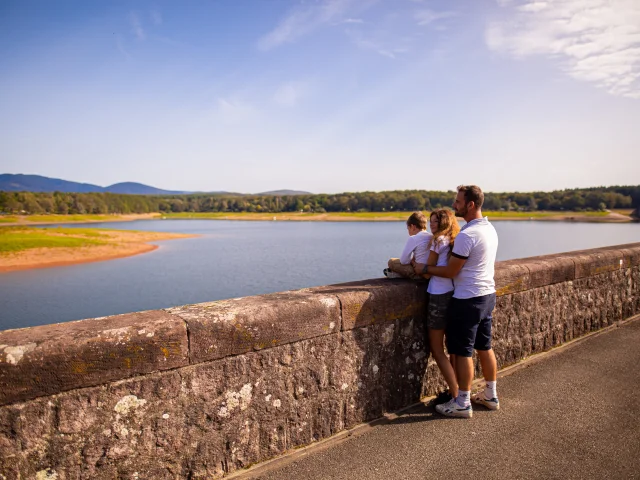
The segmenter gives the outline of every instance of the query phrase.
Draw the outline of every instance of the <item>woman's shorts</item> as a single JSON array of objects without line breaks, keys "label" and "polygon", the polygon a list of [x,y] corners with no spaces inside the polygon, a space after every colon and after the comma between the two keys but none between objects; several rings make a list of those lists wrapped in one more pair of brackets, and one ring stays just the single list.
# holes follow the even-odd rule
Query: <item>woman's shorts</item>
[{"label": "woman's shorts", "polygon": [[448,312],[452,297],[453,291],[442,294],[430,294],[428,306],[427,327],[434,330],[441,330],[446,328]]}]

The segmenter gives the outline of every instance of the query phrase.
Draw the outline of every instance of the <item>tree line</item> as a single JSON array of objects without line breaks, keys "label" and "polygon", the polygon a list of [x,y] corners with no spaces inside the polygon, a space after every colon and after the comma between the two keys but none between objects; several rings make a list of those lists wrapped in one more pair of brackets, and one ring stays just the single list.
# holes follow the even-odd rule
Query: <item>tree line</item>
[{"label": "tree line", "polygon": [[[300,211],[320,213],[331,212],[369,212],[430,210],[451,205],[456,192],[446,191],[403,190],[399,191],[343,193],[337,194],[271,195],[222,195],[200,194],[176,195],[133,195],[102,193],[70,193],[10,192],[0,191],[0,212],[4,214],[108,214],[190,212],[267,212],[271,213]],[[640,186],[628,186],[570,189],[548,192],[536,192],[486,193],[483,209],[498,211],[594,211],[618,208],[637,208],[640,204]]]}]

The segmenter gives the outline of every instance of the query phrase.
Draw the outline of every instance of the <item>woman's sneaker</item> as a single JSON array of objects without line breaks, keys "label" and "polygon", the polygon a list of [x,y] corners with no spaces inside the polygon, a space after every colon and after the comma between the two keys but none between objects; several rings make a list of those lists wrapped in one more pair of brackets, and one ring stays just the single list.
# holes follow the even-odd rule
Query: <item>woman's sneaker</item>
[{"label": "woman's sneaker", "polygon": [[471,401],[477,404],[482,405],[491,410],[499,410],[500,406],[498,398],[496,397],[490,399],[486,399],[484,392],[479,392],[471,397]]},{"label": "woman's sneaker", "polygon": [[436,411],[442,415],[450,417],[467,418],[471,418],[473,414],[471,405],[466,407],[462,407],[457,403],[455,399],[452,399],[446,403],[435,406]]}]

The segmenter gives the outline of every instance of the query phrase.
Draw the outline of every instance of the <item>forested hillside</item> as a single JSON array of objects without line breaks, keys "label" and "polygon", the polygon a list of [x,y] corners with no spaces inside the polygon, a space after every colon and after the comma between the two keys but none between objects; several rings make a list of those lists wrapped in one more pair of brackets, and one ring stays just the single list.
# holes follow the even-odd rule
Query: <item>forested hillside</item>
[{"label": "forested hillside", "polygon": [[[298,211],[313,212],[344,212],[369,211],[373,212],[427,210],[444,206],[450,206],[455,195],[453,191],[446,192],[413,190],[401,191],[344,193],[338,194],[275,195],[240,196],[203,194],[150,196],[101,193],[66,193],[0,192],[0,212],[7,214],[41,214],[45,213],[68,214],[113,214],[167,212],[290,212]],[[486,193],[484,210],[521,211],[592,211],[617,208],[637,208],[640,203],[640,185],[566,190],[549,192],[507,193]]]}]

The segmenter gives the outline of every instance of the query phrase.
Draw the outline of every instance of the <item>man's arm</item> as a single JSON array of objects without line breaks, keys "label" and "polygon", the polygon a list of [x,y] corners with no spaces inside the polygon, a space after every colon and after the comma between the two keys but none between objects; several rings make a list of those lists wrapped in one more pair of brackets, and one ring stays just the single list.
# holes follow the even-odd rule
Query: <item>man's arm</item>
[{"label": "man's arm", "polygon": [[[452,255],[449,259],[447,266],[428,266],[428,275],[454,279],[458,274],[466,262],[467,258],[460,258]],[[425,264],[416,263],[414,266],[415,274],[424,275],[424,270]]]}]

